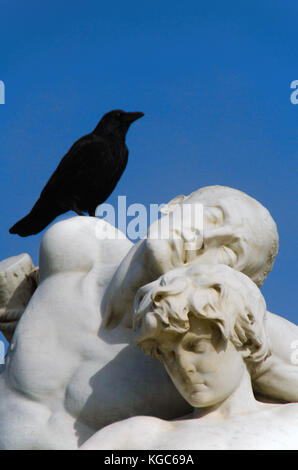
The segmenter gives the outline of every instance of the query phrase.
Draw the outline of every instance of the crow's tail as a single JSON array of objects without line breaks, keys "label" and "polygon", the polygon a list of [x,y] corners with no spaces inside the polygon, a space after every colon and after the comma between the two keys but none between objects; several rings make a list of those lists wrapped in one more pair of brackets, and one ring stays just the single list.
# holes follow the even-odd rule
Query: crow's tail
[{"label": "crow's tail", "polygon": [[55,219],[62,211],[57,210],[57,208],[49,208],[40,203],[40,199],[35,205],[29,214],[19,221],[12,227],[8,230],[12,234],[17,234],[23,237],[39,233],[41,231]]}]

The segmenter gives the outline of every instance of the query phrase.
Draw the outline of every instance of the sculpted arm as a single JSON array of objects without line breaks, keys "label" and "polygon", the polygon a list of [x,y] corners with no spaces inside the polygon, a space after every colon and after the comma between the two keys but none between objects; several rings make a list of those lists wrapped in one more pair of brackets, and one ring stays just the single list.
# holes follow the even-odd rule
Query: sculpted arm
[{"label": "sculpted arm", "polygon": [[57,274],[78,272],[86,276],[94,266],[93,272],[98,270],[98,277],[109,278],[122,259],[133,245],[128,239],[121,240],[113,239],[115,228],[99,219],[74,217],[63,222],[55,224],[52,228],[48,229],[42,241],[40,253],[41,259],[41,269],[34,266],[30,256],[26,253],[8,258],[0,261],[0,332],[5,336],[6,340],[10,342],[17,326],[41,280]]},{"label": "sculpted arm", "polygon": [[254,390],[263,395],[282,400],[292,402],[298,401],[298,360],[295,361],[295,346],[298,350],[298,326],[279,316],[267,311],[267,330],[271,352],[271,355],[256,369],[256,373],[253,378]]},{"label": "sculpted arm", "polygon": [[84,406],[90,393],[89,377],[81,382],[79,386],[71,385],[84,363],[86,356],[93,358],[95,353],[100,357],[106,357],[106,344],[102,355],[101,344],[97,335],[102,319],[99,307],[103,293],[117,266],[132,244],[127,240],[107,240],[99,238],[101,222],[92,217],[76,217],[54,224],[44,235],[40,249],[40,283],[25,310],[16,328],[9,351],[5,369],[0,380],[0,448],[10,449],[17,448],[22,449],[35,448],[49,449],[54,447],[53,438],[57,447],[75,448],[78,440],[87,439],[97,428],[94,424],[80,419],[83,406],[77,404],[79,396]]}]

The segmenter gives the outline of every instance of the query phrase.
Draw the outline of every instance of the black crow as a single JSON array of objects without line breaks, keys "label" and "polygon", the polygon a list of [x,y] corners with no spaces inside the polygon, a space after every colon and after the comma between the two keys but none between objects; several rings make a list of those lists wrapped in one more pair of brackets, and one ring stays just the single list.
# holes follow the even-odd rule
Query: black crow
[{"label": "black crow", "polygon": [[59,215],[72,210],[81,216],[85,211],[91,216],[95,215],[96,207],[105,201],[113,191],[127,165],[128,157],[128,149],[125,143],[126,134],[131,123],[145,115],[140,112],[125,112],[121,110],[114,110],[104,115],[94,130],[76,141],[64,157],[42,191],[38,200],[29,214],[14,225],[8,232],[15,233],[23,237],[39,233]]}]

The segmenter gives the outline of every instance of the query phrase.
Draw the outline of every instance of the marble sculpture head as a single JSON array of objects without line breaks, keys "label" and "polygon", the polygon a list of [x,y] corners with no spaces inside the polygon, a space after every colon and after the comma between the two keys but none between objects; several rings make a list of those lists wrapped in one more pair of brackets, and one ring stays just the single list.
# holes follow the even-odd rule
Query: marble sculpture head
[{"label": "marble sculpture head", "polygon": [[[266,208],[256,200],[239,190],[223,186],[206,186],[186,196],[180,196],[169,202],[163,210],[165,215],[158,221],[154,222],[149,229],[146,242],[148,250],[157,263],[165,262],[168,266],[162,266],[162,273],[188,263],[217,264],[225,264],[247,275],[260,287],[271,270],[278,251],[278,234],[275,222]],[[186,204],[190,205],[203,204],[203,229],[195,224],[193,218],[185,219],[181,225],[180,206]],[[195,249],[187,249],[187,241],[191,235],[197,240]]]},{"label": "marble sculpture head", "polygon": [[176,269],[164,275],[156,281],[139,289],[136,298],[136,308],[134,322],[137,333],[136,345],[140,345],[144,352],[160,359],[182,396],[194,407],[210,406],[226,399],[238,385],[245,369],[253,373],[254,366],[265,359],[269,354],[268,342],[264,323],[266,312],[266,305],[263,297],[256,285],[245,275],[224,265],[198,265],[192,267]]}]

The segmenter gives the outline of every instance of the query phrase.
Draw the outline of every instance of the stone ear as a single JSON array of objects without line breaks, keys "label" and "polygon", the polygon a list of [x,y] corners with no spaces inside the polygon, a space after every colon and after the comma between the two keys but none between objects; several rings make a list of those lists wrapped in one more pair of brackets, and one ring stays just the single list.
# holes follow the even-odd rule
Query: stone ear
[{"label": "stone ear", "polygon": [[222,285],[218,283],[211,285],[210,288],[215,290],[218,294],[222,294],[223,290],[223,285]]}]

